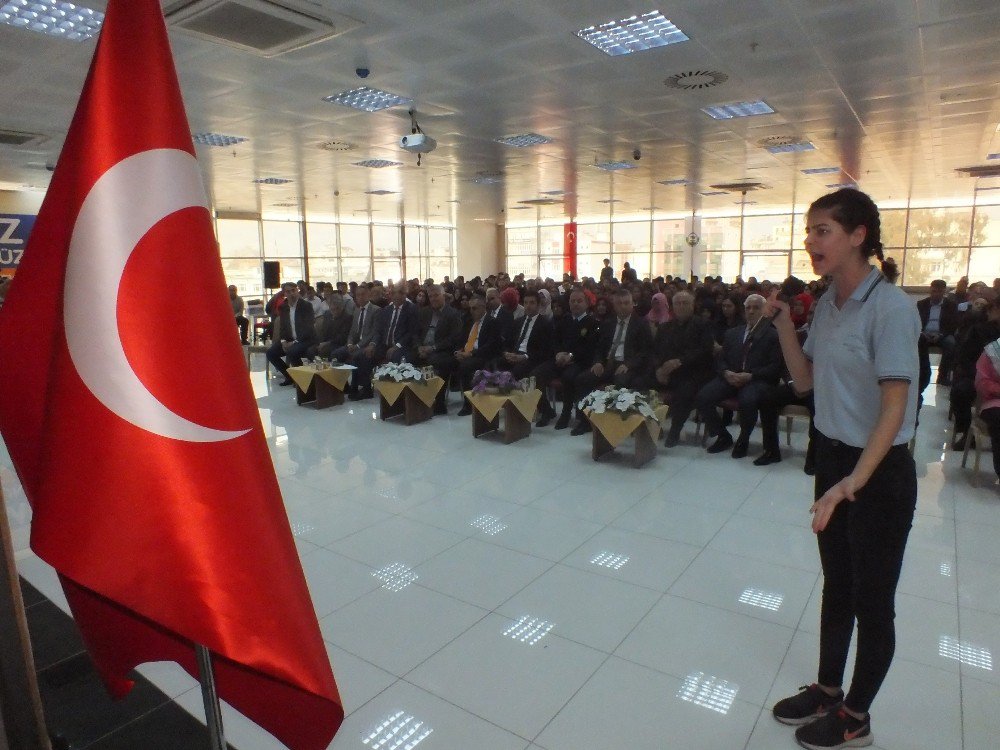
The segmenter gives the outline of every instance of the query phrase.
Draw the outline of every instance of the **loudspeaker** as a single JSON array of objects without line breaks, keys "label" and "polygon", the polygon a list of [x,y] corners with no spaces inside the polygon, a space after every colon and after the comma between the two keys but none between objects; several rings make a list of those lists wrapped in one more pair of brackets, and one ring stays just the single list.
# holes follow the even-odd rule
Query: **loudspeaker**
[{"label": "loudspeaker", "polygon": [[280,261],[263,261],[264,288],[269,289],[276,289],[281,286],[280,277]]}]

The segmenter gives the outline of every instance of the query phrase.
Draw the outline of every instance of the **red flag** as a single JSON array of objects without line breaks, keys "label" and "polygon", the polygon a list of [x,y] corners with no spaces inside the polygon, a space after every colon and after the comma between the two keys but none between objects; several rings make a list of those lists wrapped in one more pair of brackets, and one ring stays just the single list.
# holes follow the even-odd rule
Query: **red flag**
[{"label": "red flag", "polygon": [[[131,686],[125,675],[142,661],[174,660],[197,676],[193,643],[213,651],[220,696],[295,750],[325,749],[343,720],[343,710],[291,535],[237,337],[160,7],[156,0],[111,0],[91,68],[55,174],[0,317],[0,427],[33,510],[32,548],[57,569],[85,641],[111,692],[122,696]],[[195,301],[178,310],[177,298]],[[177,313],[191,313],[178,326]]]}]

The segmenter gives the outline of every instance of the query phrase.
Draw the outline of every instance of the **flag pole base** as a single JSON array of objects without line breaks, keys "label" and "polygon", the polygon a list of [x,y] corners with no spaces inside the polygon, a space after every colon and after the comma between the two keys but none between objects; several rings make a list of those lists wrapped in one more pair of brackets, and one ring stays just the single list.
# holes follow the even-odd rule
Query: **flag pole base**
[{"label": "flag pole base", "polygon": [[210,746],[211,750],[226,750],[227,745],[224,735],[221,710],[211,658],[211,652],[204,645],[196,644],[196,653],[206,717],[206,724],[209,731]]}]

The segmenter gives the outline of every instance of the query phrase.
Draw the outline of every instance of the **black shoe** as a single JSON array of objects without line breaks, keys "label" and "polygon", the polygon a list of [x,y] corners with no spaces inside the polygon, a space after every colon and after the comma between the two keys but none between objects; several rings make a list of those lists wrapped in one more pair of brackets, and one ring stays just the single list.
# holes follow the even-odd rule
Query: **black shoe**
[{"label": "black shoe", "polygon": [[565,412],[560,415],[556,422],[555,427],[556,430],[562,430],[568,428],[570,420],[570,412]]},{"label": "black shoe", "polygon": [[711,454],[720,453],[730,449],[733,445],[733,440],[729,433],[724,430],[716,437],[715,443],[708,447],[707,452]]},{"label": "black shoe", "polygon": [[472,412],[471,408],[468,404],[464,404],[457,414],[459,416],[469,416]]},{"label": "black shoe", "polygon": [[353,392],[348,395],[348,399],[354,401],[365,400],[373,398],[374,394],[372,390],[362,388]]},{"label": "black shoe", "polygon": [[748,452],[748,439],[741,435],[737,440],[733,447],[731,455],[733,459],[741,459],[747,456]]},{"label": "black shoe", "polygon": [[664,441],[664,446],[668,448],[672,448],[678,445],[680,439],[678,433],[674,433],[672,430],[667,432]]},{"label": "black shoe", "polygon": [[809,476],[814,476],[816,472],[815,463],[812,459],[807,459],[803,468],[804,473]]},{"label": "black shoe", "polygon": [[548,426],[551,422],[554,417],[554,414],[543,413],[539,418],[536,423],[536,427],[542,428]]},{"label": "black shoe", "polygon": [[968,437],[967,432],[958,436],[956,436],[953,441],[951,447],[953,451],[964,451]]},{"label": "black shoe", "polygon": [[870,725],[870,715],[863,720],[856,719],[841,708],[835,711],[830,711],[824,716],[797,729],[795,733],[797,743],[810,750],[834,750],[845,748],[865,747],[872,745],[874,741]]},{"label": "black shoe", "polygon": [[286,377],[279,384],[279,386],[286,386],[293,385],[293,381],[290,378]]},{"label": "black shoe", "polygon": [[445,403],[435,402],[433,409],[433,415],[447,415],[447,407]]},{"label": "black shoe", "polygon": [[576,436],[582,435],[591,432],[592,428],[589,422],[586,418],[582,418],[571,431],[571,435]]},{"label": "black shoe", "polygon": [[765,450],[763,454],[753,461],[753,464],[757,466],[763,466],[775,463],[781,462],[782,459],[779,450]]},{"label": "black shoe", "polygon": [[789,725],[799,725],[806,724],[826,715],[832,710],[838,708],[843,700],[843,692],[839,691],[836,696],[830,696],[815,683],[800,688],[801,692],[794,696],[780,700],[773,706],[772,713],[777,721]]}]

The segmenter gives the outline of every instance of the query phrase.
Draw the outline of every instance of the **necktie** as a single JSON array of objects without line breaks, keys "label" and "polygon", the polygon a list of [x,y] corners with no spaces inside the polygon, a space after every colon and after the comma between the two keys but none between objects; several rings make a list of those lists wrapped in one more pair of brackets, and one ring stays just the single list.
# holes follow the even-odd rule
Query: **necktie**
[{"label": "necktie", "polygon": [[401,307],[395,307],[393,312],[388,334],[388,339],[387,344],[392,347],[395,343],[395,339],[394,334]]},{"label": "necktie", "polygon": [[623,321],[619,320],[617,324],[616,333],[608,356],[609,362],[613,361],[624,336],[626,326]]},{"label": "necktie", "polygon": [[476,321],[472,327],[468,338],[464,348],[464,352],[471,353],[474,349],[475,343],[478,336],[480,325],[480,321]]},{"label": "necktie", "polygon": [[525,319],[520,336],[518,342],[518,349],[520,349],[526,337],[532,321],[534,316],[530,318],[525,316]]},{"label": "necktie", "polygon": [[366,307],[362,307],[359,317],[358,326],[358,338],[359,342],[363,336],[365,315],[366,311]]},{"label": "necktie", "polygon": [[747,358],[752,345],[752,332],[748,330],[743,343],[743,349],[742,371],[746,371]]}]

